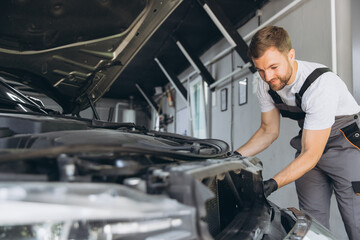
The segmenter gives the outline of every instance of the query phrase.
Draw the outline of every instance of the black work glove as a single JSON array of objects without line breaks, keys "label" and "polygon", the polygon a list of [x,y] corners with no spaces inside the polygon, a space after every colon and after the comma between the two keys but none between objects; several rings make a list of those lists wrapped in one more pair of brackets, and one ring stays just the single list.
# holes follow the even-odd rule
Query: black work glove
[{"label": "black work glove", "polygon": [[278,189],[278,185],[276,181],[272,178],[263,182],[264,186],[264,194],[266,198],[273,192]]}]

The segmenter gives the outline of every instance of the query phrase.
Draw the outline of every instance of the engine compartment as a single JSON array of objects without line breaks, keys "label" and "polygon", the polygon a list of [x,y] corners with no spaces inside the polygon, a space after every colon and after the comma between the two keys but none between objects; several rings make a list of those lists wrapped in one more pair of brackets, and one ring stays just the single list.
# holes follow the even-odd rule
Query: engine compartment
[{"label": "engine compartment", "polygon": [[227,145],[213,139],[201,140],[164,133],[150,132],[132,125],[117,125],[61,118],[49,116],[45,117],[36,115],[3,113],[0,118],[2,135],[0,139],[1,152],[0,169],[0,179],[3,184],[18,182],[35,182],[41,185],[62,183],[67,184],[113,184],[137,191],[148,196],[164,196],[195,210],[194,223],[199,239],[229,240],[234,239],[283,239],[294,224],[294,220],[266,199],[263,194],[262,164],[259,159],[227,155]]}]

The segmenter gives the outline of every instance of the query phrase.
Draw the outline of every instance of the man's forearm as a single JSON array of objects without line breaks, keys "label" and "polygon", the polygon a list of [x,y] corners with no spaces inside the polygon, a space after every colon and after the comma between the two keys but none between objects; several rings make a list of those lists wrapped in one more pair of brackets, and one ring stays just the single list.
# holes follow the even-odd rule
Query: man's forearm
[{"label": "man's forearm", "polygon": [[276,140],[279,134],[280,124],[280,114],[278,109],[276,108],[269,111],[261,113],[261,124],[259,128],[255,133],[250,139],[249,141],[236,150],[244,156],[254,156],[268,147],[272,144],[272,142]]},{"label": "man's forearm", "polygon": [[277,183],[278,184],[278,188],[280,188],[296,180],[312,169],[314,167],[315,167],[320,157],[314,157],[307,153],[305,153],[300,155],[295,159],[286,167],[277,174],[273,178]]},{"label": "man's forearm", "polygon": [[271,145],[273,141],[275,141],[278,135],[276,133],[266,132],[263,128],[259,128],[257,132],[251,137],[249,141],[240,147],[236,150],[244,156],[253,156],[264,150]]},{"label": "man's forearm", "polygon": [[330,134],[331,128],[320,130],[308,130],[304,129],[302,137],[302,151],[300,155],[295,159],[286,167],[277,174],[274,178],[277,183],[279,188],[286,185],[291,182],[296,180],[302,176],[311,169],[316,166],[317,163],[321,157]]}]

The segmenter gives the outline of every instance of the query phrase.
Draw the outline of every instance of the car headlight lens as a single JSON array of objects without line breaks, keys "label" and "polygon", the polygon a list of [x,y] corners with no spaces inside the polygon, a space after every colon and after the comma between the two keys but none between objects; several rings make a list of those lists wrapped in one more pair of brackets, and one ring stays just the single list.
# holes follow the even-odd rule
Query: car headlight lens
[{"label": "car headlight lens", "polygon": [[175,240],[196,239],[195,209],[181,204],[164,196],[150,195],[122,186],[110,184],[66,183],[6,183],[0,185],[0,239],[18,239],[22,240],[41,239],[104,239],[109,240],[123,238],[134,240],[140,239],[155,240],[171,239]]},{"label": "car headlight lens", "polygon": [[335,240],[335,238],[330,232],[330,231],[319,223],[313,218],[307,214],[304,213],[294,208],[289,208],[289,210],[293,212],[293,213],[296,217],[296,223],[288,234],[283,240]]}]

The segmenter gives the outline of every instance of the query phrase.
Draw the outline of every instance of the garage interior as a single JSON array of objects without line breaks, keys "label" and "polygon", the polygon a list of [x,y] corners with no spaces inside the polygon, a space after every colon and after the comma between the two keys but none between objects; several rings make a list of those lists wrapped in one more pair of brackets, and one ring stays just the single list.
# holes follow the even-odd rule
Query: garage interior
[{"label": "garage interior", "polygon": [[[79,114],[84,118],[97,118],[103,121],[120,122],[132,122],[150,129],[203,138],[214,138],[226,141],[233,150],[245,143],[257,129],[260,123],[260,109],[256,95],[257,82],[261,80],[246,54],[247,45],[256,30],[268,25],[277,25],[283,27],[289,32],[296,55],[296,59],[322,63],[328,66],[342,78],[359,104],[360,102],[360,81],[356,76],[360,76],[360,29],[357,24],[360,20],[360,2],[356,0],[241,0],[184,0],[156,32],[130,63],[105,95],[95,104],[96,114],[89,108]],[[293,160],[295,152],[289,145],[289,140],[298,133],[297,122],[282,118],[279,138],[272,146],[257,156],[264,164],[263,178],[268,179]],[[298,206],[294,182],[271,195],[268,199],[283,207]],[[348,239],[333,195],[330,224],[331,230],[338,239]],[[30,91],[28,94],[41,99],[48,108],[61,109],[54,102]]]}]

